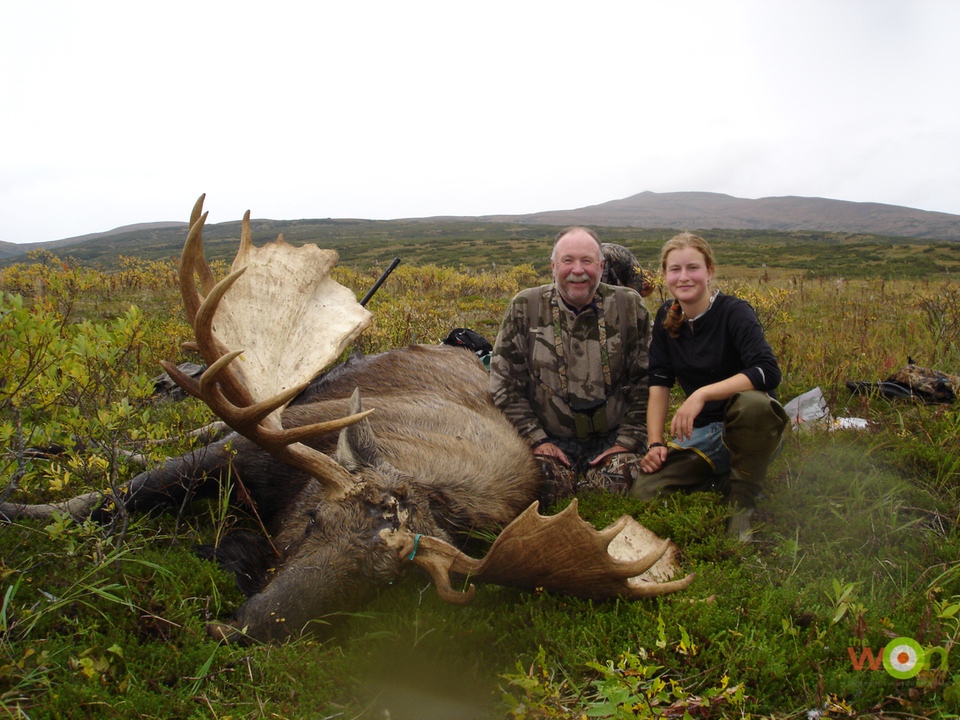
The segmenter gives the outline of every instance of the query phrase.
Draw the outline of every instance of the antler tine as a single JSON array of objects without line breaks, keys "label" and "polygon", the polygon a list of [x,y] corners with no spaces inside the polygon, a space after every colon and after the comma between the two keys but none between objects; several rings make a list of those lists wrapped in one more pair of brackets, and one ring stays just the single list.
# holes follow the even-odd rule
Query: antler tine
[{"label": "antler tine", "polygon": [[[213,321],[223,296],[244,273],[247,269],[243,267],[229,275],[214,286],[197,310],[193,324],[197,345],[205,361],[213,368],[225,355],[225,349],[213,333]],[[217,376],[224,393],[234,405],[249,406],[255,402],[250,392],[233,372],[218,372]],[[240,355],[240,351],[230,353],[232,359]],[[219,366],[224,371],[229,361]]]},{"label": "antler tine", "polygon": [[[202,254],[202,229],[208,214],[204,213],[197,220],[192,222],[181,256],[179,271],[179,278],[181,294],[188,321],[193,327],[196,314],[202,301],[197,288],[195,275],[196,257],[198,252]],[[197,204],[201,205],[202,198]]]},{"label": "antler tine", "polygon": [[676,592],[685,589],[695,580],[696,574],[691,573],[684,577],[675,581],[663,582],[644,582],[630,583],[630,591],[623,595],[633,599],[638,599],[656,597]]},{"label": "antler tine", "polygon": [[182,297],[189,323],[193,325],[196,313],[201,303],[194,276],[195,272],[200,280],[200,286],[204,293],[208,293],[214,285],[214,277],[204,256],[202,241],[202,232],[208,213],[201,212],[206,194],[202,194],[197,200],[191,212],[190,229],[181,257],[179,276]]},{"label": "antler tine", "polygon": [[476,560],[469,557],[456,548],[437,538],[423,535],[415,535],[405,528],[393,529],[387,528],[380,532],[380,537],[404,559],[414,563],[428,573],[434,583],[438,597],[447,602],[459,605],[469,604],[475,598],[476,586],[471,583],[467,590],[462,592],[453,590],[450,579],[450,573],[467,574],[480,563]]},{"label": "antler tine", "polygon": [[203,399],[201,393],[198,381],[184,373],[176,366],[170,362],[165,360],[161,360],[160,364],[177,385],[190,395],[201,400]]},{"label": "antler tine", "polygon": [[191,212],[189,225],[192,227],[200,217],[202,213],[203,204],[205,200],[205,192],[199,196]]},{"label": "antler tine", "polygon": [[229,417],[229,425],[241,434],[250,435],[260,422],[269,416],[274,410],[285,405],[303,390],[305,385],[297,386],[280,395],[257,402],[252,399],[246,389],[239,385],[243,396],[239,399],[242,404],[238,404],[235,398],[231,398],[227,388],[237,380],[228,367],[231,362],[241,355],[242,351],[238,350],[226,354],[215,361],[199,378],[200,397],[205,400],[218,415]]},{"label": "antler tine", "polygon": [[206,400],[211,407],[221,417],[226,416],[230,417],[230,427],[253,440],[254,436],[261,445],[286,445],[299,442],[331,432],[338,431],[363,419],[373,413],[373,409],[355,413],[335,420],[284,429],[279,423],[263,424],[273,411],[284,406],[307,387],[309,383],[303,383],[275,396],[248,406],[241,407],[234,404],[225,396],[218,381],[230,363],[240,355],[242,351],[235,351],[222,357],[201,375],[199,382],[185,375],[174,366],[171,376],[179,384],[178,376],[182,376],[186,381],[196,387],[196,397]]},{"label": "antler tine", "polygon": [[362,412],[353,414],[334,420],[291,428],[283,430],[284,438],[291,443],[303,442],[311,438],[337,431],[354,424],[374,413],[376,409],[370,409]]},{"label": "antler tine", "polygon": [[[253,249],[252,234],[250,224],[250,210],[246,210],[241,225],[241,229],[240,246],[234,261],[235,265],[245,261]],[[283,239],[281,234],[278,239]]]},{"label": "antler tine", "polygon": [[199,250],[198,254],[196,255],[194,269],[200,280],[200,286],[203,293],[209,293],[215,282],[214,276],[206,260],[202,247],[202,228],[205,223],[207,213],[201,213],[203,203],[205,198],[205,194],[198,199],[197,204],[191,214],[191,226],[202,216],[204,221],[198,234],[197,243]]},{"label": "antler tine", "polygon": [[670,539],[662,540],[659,545],[649,552],[636,560],[625,561],[611,557],[611,562],[608,568],[609,575],[626,579],[642,575],[655,565],[670,549],[673,544]]},{"label": "antler tine", "polygon": [[[623,530],[630,520],[629,516],[621,516],[618,520],[603,529],[598,531],[600,537],[608,544]],[[571,512],[569,508],[574,507],[573,513],[578,515],[577,498],[573,498],[570,505],[564,511],[560,513],[561,515],[565,512]]]}]

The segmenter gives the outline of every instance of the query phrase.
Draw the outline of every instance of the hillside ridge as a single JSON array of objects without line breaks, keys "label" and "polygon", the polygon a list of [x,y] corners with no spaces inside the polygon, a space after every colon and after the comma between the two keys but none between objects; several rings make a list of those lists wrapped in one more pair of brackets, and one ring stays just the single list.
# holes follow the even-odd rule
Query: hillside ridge
[{"label": "hillside ridge", "polygon": [[[581,208],[510,215],[460,216],[440,216],[384,220],[342,219],[252,220],[255,237],[273,239],[280,231],[292,242],[327,242],[338,248],[361,241],[373,242],[386,250],[394,241],[410,242],[416,239],[468,237],[476,241],[505,234],[520,237],[543,237],[566,225],[584,225],[602,228],[649,230],[734,231],[796,233],[835,233],[950,242],[960,241],[960,215],[875,203],[836,200],[814,197],[784,196],[745,199],[718,193],[700,192],[644,193]],[[187,222],[178,221],[140,223],[107,231],[47,242],[24,244],[0,242],[0,263],[6,264],[24,259],[27,253],[39,249],[68,254],[85,262],[131,254],[146,257],[177,256],[185,235]],[[204,236],[214,243],[238,236],[239,221],[208,225]]]},{"label": "hillside ridge", "polygon": [[718,193],[698,192],[655,193],[647,191],[629,197],[577,209],[550,211],[521,215],[491,215],[483,219],[498,222],[519,221],[557,225],[576,224],[607,226],[652,228],[665,227],[688,230],[731,229],[751,230],[844,232],[945,240],[960,240],[960,215],[929,211],[880,203],[844,201],[816,197],[780,196],[746,199]]}]

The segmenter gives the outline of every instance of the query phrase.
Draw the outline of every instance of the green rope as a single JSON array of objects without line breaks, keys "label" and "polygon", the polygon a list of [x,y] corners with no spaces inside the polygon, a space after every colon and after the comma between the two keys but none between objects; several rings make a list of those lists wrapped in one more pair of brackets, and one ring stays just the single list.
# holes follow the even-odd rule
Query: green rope
[{"label": "green rope", "polygon": [[415,534],[414,545],[412,552],[409,554],[407,559],[411,561],[415,558],[417,551],[420,539],[422,536],[422,534]]}]

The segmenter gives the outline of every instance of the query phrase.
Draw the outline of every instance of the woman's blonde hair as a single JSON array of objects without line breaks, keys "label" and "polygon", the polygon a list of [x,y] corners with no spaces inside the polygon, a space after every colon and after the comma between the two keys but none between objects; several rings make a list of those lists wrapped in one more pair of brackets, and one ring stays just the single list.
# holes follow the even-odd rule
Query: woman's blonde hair
[{"label": "woman's blonde hair", "polygon": [[[691,248],[697,251],[703,256],[707,270],[713,274],[716,264],[712,249],[705,239],[693,233],[685,232],[673,237],[664,244],[661,251],[661,270],[666,275],[667,258],[670,252],[681,249]],[[678,301],[674,300],[663,321],[663,326],[672,338],[677,338],[683,323],[683,311]]]}]

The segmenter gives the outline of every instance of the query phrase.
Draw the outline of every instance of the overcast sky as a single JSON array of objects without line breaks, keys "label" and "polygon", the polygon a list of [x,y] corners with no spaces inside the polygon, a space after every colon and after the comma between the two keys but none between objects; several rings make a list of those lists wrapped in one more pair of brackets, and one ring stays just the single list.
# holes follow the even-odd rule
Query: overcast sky
[{"label": "overcast sky", "polygon": [[794,195],[887,203],[960,214],[960,2],[937,0],[606,1],[520,0],[475,2],[406,0],[121,2],[5,0],[0,9],[0,240],[16,243],[55,240],[141,222],[187,219],[194,200],[205,191],[211,222],[238,220],[249,207],[254,217],[282,219],[340,217],[381,219],[441,215],[513,214],[583,207],[644,192],[709,191],[749,198]]}]

